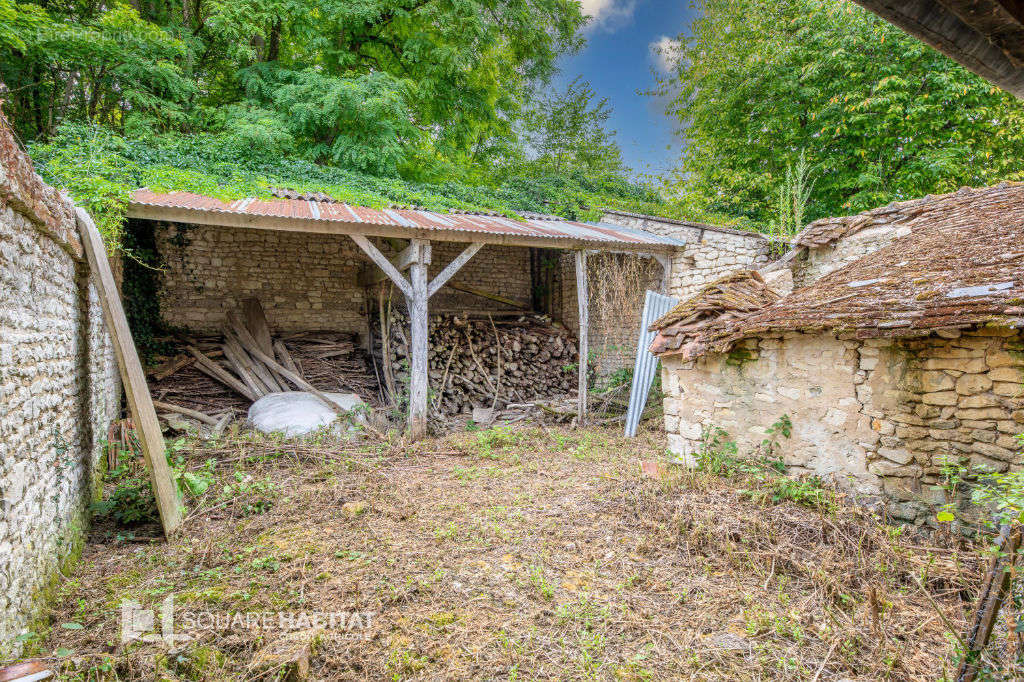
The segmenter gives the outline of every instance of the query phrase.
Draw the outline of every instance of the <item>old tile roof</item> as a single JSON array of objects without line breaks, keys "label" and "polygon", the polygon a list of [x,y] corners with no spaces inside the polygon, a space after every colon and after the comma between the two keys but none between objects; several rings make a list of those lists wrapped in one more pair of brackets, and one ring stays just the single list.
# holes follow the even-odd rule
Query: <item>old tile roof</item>
[{"label": "old tile roof", "polygon": [[755,271],[743,270],[724,277],[704,287],[698,294],[680,303],[650,326],[652,331],[659,331],[650,350],[654,354],[677,351],[687,345],[686,353],[696,352],[697,346],[688,346],[694,341],[699,339],[708,327],[717,327],[739,319],[778,300],[779,296],[768,288],[760,274]]},{"label": "old tile roof", "polygon": [[[991,323],[1024,328],[1024,183],[1003,183],[995,187],[959,191],[949,195],[894,205],[888,214],[909,232],[882,248],[769,305],[741,317],[723,316],[708,325],[686,345],[688,358],[707,351],[726,351],[738,340],[767,332],[828,330],[853,333],[859,338],[920,335],[942,328],[965,328]],[[662,329],[651,350],[658,346],[666,330]],[[678,353],[684,350],[663,348],[662,353]],[[880,216],[878,208],[861,216]]]},{"label": "old tile roof", "polygon": [[955,192],[943,195],[929,195],[921,198],[900,202],[896,202],[855,215],[820,219],[809,224],[795,239],[795,245],[811,248],[820,247],[853,235],[865,229],[880,226],[897,227],[920,216],[944,211],[974,201],[973,197],[979,192],[993,192],[1012,187],[1019,183],[1006,182],[994,187],[977,190],[965,187]]}]

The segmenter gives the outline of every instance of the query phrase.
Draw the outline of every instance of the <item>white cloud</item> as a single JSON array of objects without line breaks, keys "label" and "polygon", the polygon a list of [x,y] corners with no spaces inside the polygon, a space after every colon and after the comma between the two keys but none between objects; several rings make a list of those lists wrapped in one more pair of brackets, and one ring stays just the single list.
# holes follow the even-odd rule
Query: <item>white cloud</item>
[{"label": "white cloud", "polygon": [[667,73],[671,71],[678,65],[680,57],[680,45],[679,41],[668,36],[662,36],[649,44],[652,61],[661,73]]},{"label": "white cloud", "polygon": [[632,18],[636,4],[636,0],[579,0],[583,14],[590,17],[586,30],[595,30],[599,29],[607,31],[616,30]]}]

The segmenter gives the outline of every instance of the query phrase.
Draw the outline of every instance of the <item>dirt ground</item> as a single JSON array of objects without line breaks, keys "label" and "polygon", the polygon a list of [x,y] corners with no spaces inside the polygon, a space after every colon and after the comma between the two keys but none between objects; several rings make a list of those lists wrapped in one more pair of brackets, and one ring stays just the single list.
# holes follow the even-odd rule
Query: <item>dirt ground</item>
[{"label": "dirt ground", "polygon": [[[526,427],[470,432],[414,444],[283,443],[237,435],[217,444],[188,444],[180,452],[192,471],[213,471],[216,479],[191,505],[184,532],[170,543],[150,540],[160,529],[146,525],[130,533],[99,523],[72,574],[63,580],[33,648],[62,671],[63,680],[184,680],[297,679],[308,671],[309,679],[935,680],[949,668],[953,646],[942,619],[962,630],[980,570],[979,558],[968,546],[877,523],[832,492],[810,505],[749,489],[741,478],[669,469],[659,478],[641,477],[638,460],[666,460],[663,436],[651,432],[627,441],[611,430]],[[176,639],[159,637],[164,622],[158,609],[148,639],[122,642],[122,600],[157,609],[172,595]]]}]

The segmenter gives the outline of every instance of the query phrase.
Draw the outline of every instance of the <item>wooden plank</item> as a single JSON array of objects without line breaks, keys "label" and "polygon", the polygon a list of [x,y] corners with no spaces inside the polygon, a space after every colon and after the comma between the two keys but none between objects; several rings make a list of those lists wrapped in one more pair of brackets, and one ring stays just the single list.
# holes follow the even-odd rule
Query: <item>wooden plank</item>
[{"label": "wooden plank", "polygon": [[85,210],[76,206],[77,222],[90,270],[90,278],[96,288],[113,344],[127,400],[150,477],[157,506],[165,536],[171,536],[182,525],[182,509],[173,477],[166,459],[166,447],[146,380],[124,312],[118,291],[101,238],[91,218]]},{"label": "wooden plank", "polygon": [[201,412],[173,404],[154,400],[154,407],[165,411],[175,413],[192,418],[212,426],[217,426],[219,421]]},{"label": "wooden plank", "polygon": [[274,358],[263,353],[258,347],[248,331],[243,328],[238,330],[237,339],[245,349],[257,359],[292,382],[302,390],[311,393],[338,414],[347,414],[348,411],[343,408],[321,391],[310,384],[302,377],[292,372],[287,368],[279,364]]},{"label": "wooden plank", "polygon": [[247,386],[241,381],[215,362],[201,351],[193,346],[187,346],[186,349],[196,360],[196,365],[197,369],[226,385],[251,401],[258,400],[258,396]]},{"label": "wooden plank", "polygon": [[577,423],[582,426],[586,421],[588,383],[587,379],[588,367],[589,297],[587,275],[587,265],[586,252],[580,249],[575,255],[577,293],[579,316],[579,323],[578,396]]},{"label": "wooden plank", "polygon": [[[241,313],[244,323],[265,353],[274,356],[273,341],[265,311],[259,300],[253,296],[242,301]],[[271,375],[279,389],[284,390],[284,379],[270,371]]]},{"label": "wooden plank", "polygon": [[279,363],[294,373],[301,376],[301,372],[292,358],[283,341],[278,340],[273,343],[274,354]]},{"label": "wooden plank", "polygon": [[[273,373],[269,368],[257,361],[252,359],[240,343],[234,349],[239,358],[250,372],[254,374],[265,387],[267,393],[280,392],[286,390],[275,378]],[[272,345],[269,353],[265,352],[260,343],[245,325],[241,316],[235,311],[229,311],[227,315],[229,326],[224,335],[226,340],[235,339],[240,336],[243,330],[254,341],[254,345],[267,355],[273,356]]]},{"label": "wooden plank", "polygon": [[152,371],[152,376],[155,381],[161,381],[194,362],[194,359],[185,355],[179,355]]},{"label": "wooden plank", "polygon": [[452,278],[484,245],[482,242],[476,242],[471,244],[464,250],[429,283],[427,295],[428,297],[432,296]]},{"label": "wooden plank", "polygon": [[402,292],[407,297],[412,297],[412,286],[385,256],[369,241],[365,235],[359,234],[349,235],[353,240],[388,276]]},{"label": "wooden plank", "polygon": [[529,310],[530,306],[522,302],[508,298],[483,290],[472,287],[459,283],[454,283],[450,282],[445,285],[454,290],[471,294],[483,298],[501,303],[520,310]]},{"label": "wooden plank", "polygon": [[412,296],[408,297],[410,316],[411,341],[409,424],[409,433],[414,440],[426,436],[428,400],[428,300],[427,265],[420,263],[416,263],[411,266],[410,273]]},{"label": "wooden plank", "polygon": [[243,358],[244,352],[236,342],[225,337],[225,342],[221,347],[226,358],[242,381],[257,398],[265,395],[271,392],[251,370],[251,362]]},{"label": "wooden plank", "polygon": [[967,651],[961,661],[954,679],[958,682],[972,682],[976,679],[981,654],[987,645],[1000,610],[1011,587],[1012,573],[1016,555],[1020,548],[1022,539],[1020,530],[1013,531],[1007,523],[1001,526],[1000,536],[997,542],[1000,552],[993,557],[991,567],[980,590],[976,608],[966,640]]},{"label": "wooden plank", "polygon": [[243,322],[258,344],[261,350],[269,355],[273,353],[272,338],[264,310],[258,299],[251,297],[242,301],[240,308]]}]

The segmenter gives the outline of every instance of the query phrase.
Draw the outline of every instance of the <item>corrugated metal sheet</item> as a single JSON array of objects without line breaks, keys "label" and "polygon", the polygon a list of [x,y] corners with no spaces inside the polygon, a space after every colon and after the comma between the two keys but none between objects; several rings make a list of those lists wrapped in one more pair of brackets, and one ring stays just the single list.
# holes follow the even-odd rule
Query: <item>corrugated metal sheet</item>
[{"label": "corrugated metal sheet", "polygon": [[185,192],[157,193],[144,188],[132,192],[130,204],[134,206],[160,207],[199,212],[287,218],[304,220],[352,223],[456,232],[479,233],[537,238],[566,239],[609,245],[617,244],[664,246],[683,246],[685,242],[668,237],[601,223],[586,223],[556,219],[532,217],[519,221],[501,216],[464,213],[443,214],[425,210],[403,209],[377,209],[304,198],[283,198],[268,200],[249,198],[227,202],[201,195]]},{"label": "corrugated metal sheet", "polygon": [[649,350],[656,333],[649,330],[653,322],[663,316],[678,303],[678,299],[647,290],[641,322],[629,402],[625,422],[625,437],[634,437],[657,370],[658,360]]}]

